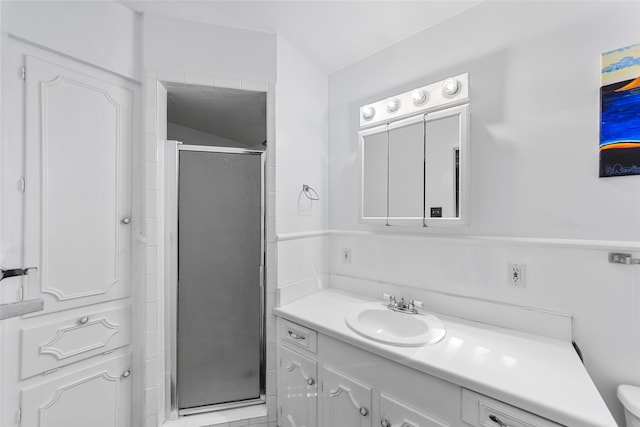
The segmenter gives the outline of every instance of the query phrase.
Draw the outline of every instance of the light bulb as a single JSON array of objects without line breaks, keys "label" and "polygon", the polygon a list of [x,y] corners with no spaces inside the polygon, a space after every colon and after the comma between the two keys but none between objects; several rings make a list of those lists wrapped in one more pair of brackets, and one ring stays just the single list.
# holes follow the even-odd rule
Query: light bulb
[{"label": "light bulb", "polygon": [[387,110],[389,113],[393,113],[397,111],[398,110],[400,106],[400,102],[396,98],[392,98],[394,99],[389,100],[387,104]]},{"label": "light bulb", "polygon": [[366,106],[362,108],[362,116],[365,120],[369,120],[373,118],[375,114],[375,110],[373,107],[369,106]]},{"label": "light bulb", "polygon": [[412,98],[414,105],[420,105],[426,102],[428,97],[426,92],[422,90],[419,90],[412,93]]},{"label": "light bulb", "polygon": [[459,90],[459,84],[457,80],[453,78],[446,79],[443,85],[443,93],[448,96],[451,96],[456,94]]}]

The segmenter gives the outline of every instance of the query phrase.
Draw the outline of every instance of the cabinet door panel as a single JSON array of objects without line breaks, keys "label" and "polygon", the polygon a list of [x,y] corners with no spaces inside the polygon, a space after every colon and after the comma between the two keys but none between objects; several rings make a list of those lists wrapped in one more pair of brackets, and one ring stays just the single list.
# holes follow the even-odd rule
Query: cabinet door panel
[{"label": "cabinet door panel", "polygon": [[424,213],[424,126],[423,116],[401,121],[393,125],[389,125],[389,150],[388,163],[389,173],[388,194],[389,224],[411,224],[422,225]]},{"label": "cabinet door panel", "polygon": [[315,427],[317,423],[317,365],[314,361],[282,345],[281,350],[281,368],[279,393],[281,393],[282,409],[280,423],[280,427]]},{"label": "cabinet door panel", "polygon": [[323,427],[359,427],[372,426],[372,417],[371,412],[372,394],[371,387],[360,383],[337,372],[327,367],[323,367],[323,390],[322,394],[323,422]]},{"label": "cabinet door panel", "polygon": [[380,223],[385,224],[388,216],[387,204],[388,184],[388,134],[385,126],[372,129],[360,133],[361,167],[361,212],[360,217],[363,222]]},{"label": "cabinet door panel", "polygon": [[468,119],[469,109],[467,104],[432,113],[426,115],[425,124],[425,225],[459,225],[466,224],[468,220],[468,164],[469,152]]},{"label": "cabinet door panel", "polygon": [[22,425],[37,427],[125,427],[129,425],[130,414],[131,382],[129,375],[123,376],[123,372],[129,368],[130,355],[126,354],[97,365],[27,389],[22,392]]},{"label": "cabinet door panel", "polygon": [[[380,425],[387,425],[391,427],[447,427],[449,425],[424,413],[422,413],[393,398],[382,393],[380,395]],[[387,420],[389,424],[383,424],[383,420]]]},{"label": "cabinet door panel", "polygon": [[26,109],[26,226],[25,258],[28,266],[38,266],[37,279],[41,292],[45,298],[45,308],[41,314],[129,296],[131,228],[130,221],[131,209],[130,170],[132,123],[132,93],[127,89],[66,67],[27,56]]}]

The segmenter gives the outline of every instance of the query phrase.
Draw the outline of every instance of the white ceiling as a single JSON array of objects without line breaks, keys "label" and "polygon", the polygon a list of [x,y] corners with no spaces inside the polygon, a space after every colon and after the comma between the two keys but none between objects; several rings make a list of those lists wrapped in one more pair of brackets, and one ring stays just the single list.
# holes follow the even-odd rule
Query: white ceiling
[{"label": "white ceiling", "polygon": [[119,2],[134,10],[146,13],[278,34],[303,52],[329,74],[346,67],[370,55],[394,44],[479,4],[481,0],[470,1],[466,0],[361,1],[314,1],[310,0],[282,1],[261,0],[257,1],[237,1],[143,0],[124,0]]},{"label": "white ceiling", "polygon": [[[483,1],[453,0],[375,1],[297,0],[281,1],[259,0],[255,1],[181,0],[123,0],[119,2],[134,10],[150,14],[278,34],[302,51],[328,74],[335,72],[464,11]],[[237,141],[248,146],[255,146],[266,139],[264,94],[236,91],[175,85],[168,88],[168,110],[170,120],[174,123]]]}]

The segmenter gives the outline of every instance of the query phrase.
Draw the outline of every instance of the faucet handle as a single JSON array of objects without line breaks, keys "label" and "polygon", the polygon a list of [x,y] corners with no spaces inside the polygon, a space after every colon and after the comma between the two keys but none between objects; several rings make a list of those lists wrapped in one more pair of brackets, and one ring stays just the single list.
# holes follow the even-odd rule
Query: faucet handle
[{"label": "faucet handle", "polygon": [[395,296],[390,294],[384,293],[383,292],[382,297],[383,299],[392,302],[396,300]]},{"label": "faucet handle", "polygon": [[409,307],[412,308],[422,308],[423,304],[423,302],[421,301],[416,301],[412,299],[410,299],[409,303]]}]

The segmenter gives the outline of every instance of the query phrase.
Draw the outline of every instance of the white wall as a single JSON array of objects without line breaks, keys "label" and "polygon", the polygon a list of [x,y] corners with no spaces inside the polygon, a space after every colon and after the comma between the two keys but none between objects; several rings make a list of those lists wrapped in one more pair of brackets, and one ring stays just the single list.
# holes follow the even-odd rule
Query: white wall
[{"label": "white wall", "polygon": [[7,10],[7,31],[16,37],[58,52],[127,77],[138,79],[142,76],[137,60],[141,55],[138,39],[136,14],[129,9],[115,2],[106,1],[96,2],[83,1],[79,2],[49,1],[14,1],[6,2]]},{"label": "white wall", "polygon": [[488,2],[330,76],[330,177],[331,181],[330,224],[332,229],[367,229],[357,224],[357,185],[355,159],[357,142],[358,108],[365,103],[458,73],[470,72],[472,171],[471,227],[458,233],[616,240],[640,240],[640,202],[638,177],[598,179],[599,60],[602,52],[638,42],[637,17],[639,3],[602,1],[580,4],[573,2]]},{"label": "white wall", "polygon": [[[437,26],[329,76],[329,225],[332,230],[329,253],[331,273],[535,307],[574,315],[574,337],[583,350],[587,368],[620,423],[622,411],[615,397],[615,386],[621,382],[640,384],[640,268],[607,264],[607,252],[611,249],[626,249],[640,255],[640,176],[598,179],[599,61],[602,52],[640,42],[636,19],[640,14],[639,2],[486,2]],[[357,224],[358,171],[357,156],[358,108],[364,104],[463,72],[470,72],[471,114],[471,225],[465,228],[416,230],[379,228]],[[508,262],[527,264],[527,289],[506,287]],[[342,263],[339,251],[347,246],[352,248],[352,265]],[[415,234],[389,238],[389,231]],[[469,236],[489,236],[484,240]]]},{"label": "white wall", "polygon": [[270,34],[222,26],[205,24],[159,16],[146,15],[144,21],[144,33],[145,67],[149,70],[163,70],[171,72],[210,75],[248,81],[251,80],[267,82],[276,81],[276,58],[274,53],[276,48],[276,39],[274,34]]},{"label": "white wall", "polygon": [[[276,184],[277,188],[276,213],[278,244],[277,273],[280,305],[326,286],[328,279],[327,248],[328,240],[326,233],[328,222],[328,142],[327,133],[328,79],[327,74],[287,40],[278,36],[278,69],[276,95]],[[321,200],[311,202],[301,192],[303,183],[309,185],[317,191]]]},{"label": "white wall", "polygon": [[[328,81],[327,74],[300,51],[286,40],[278,37],[278,76],[276,105],[277,165],[278,201],[277,199],[278,234],[326,230],[328,225],[328,188],[327,171],[328,149],[328,106]],[[320,200],[311,204],[305,200],[297,201],[304,183],[311,186],[320,194]]]}]

